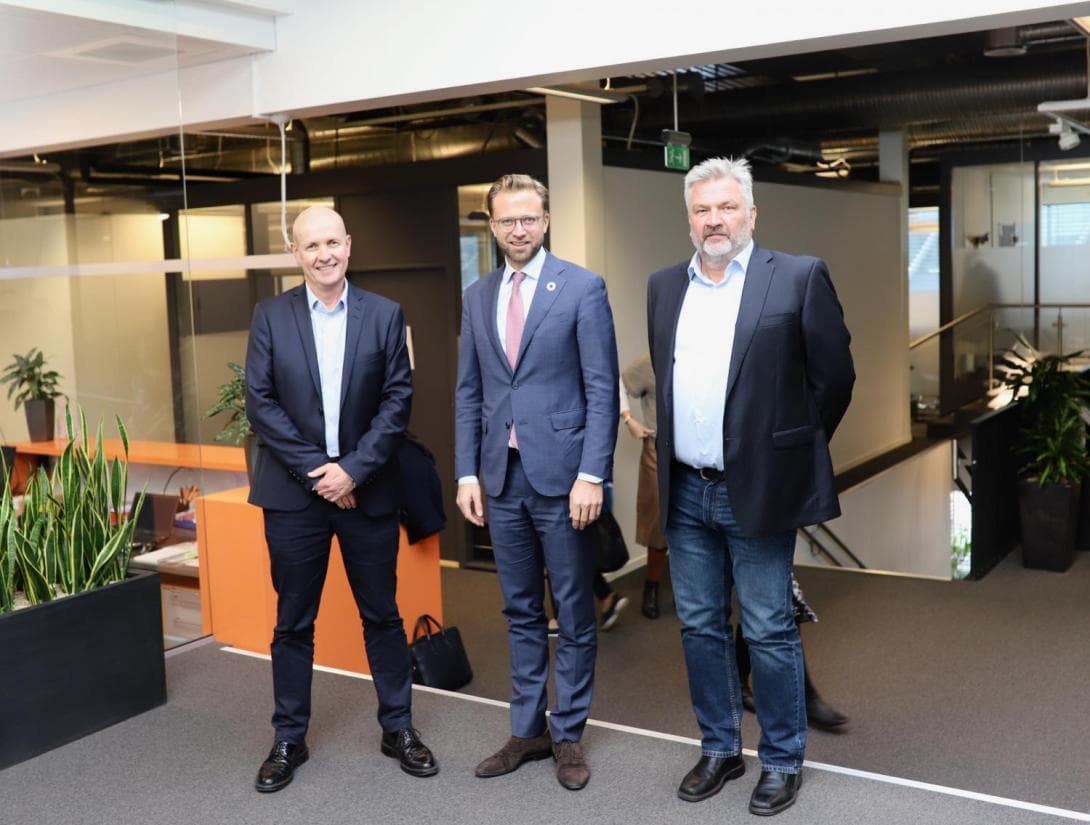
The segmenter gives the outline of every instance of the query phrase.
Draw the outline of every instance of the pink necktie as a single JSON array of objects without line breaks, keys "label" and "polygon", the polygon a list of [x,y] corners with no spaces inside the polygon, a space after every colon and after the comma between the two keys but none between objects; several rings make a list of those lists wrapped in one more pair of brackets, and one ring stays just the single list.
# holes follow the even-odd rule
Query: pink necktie
[{"label": "pink necktie", "polygon": [[[521,283],[526,276],[525,272],[515,272],[512,276],[512,289],[507,310],[506,323],[506,335],[505,346],[510,366],[514,369],[517,359],[524,327],[524,311],[520,287]],[[517,448],[518,444],[513,421],[512,423],[509,446]]]}]

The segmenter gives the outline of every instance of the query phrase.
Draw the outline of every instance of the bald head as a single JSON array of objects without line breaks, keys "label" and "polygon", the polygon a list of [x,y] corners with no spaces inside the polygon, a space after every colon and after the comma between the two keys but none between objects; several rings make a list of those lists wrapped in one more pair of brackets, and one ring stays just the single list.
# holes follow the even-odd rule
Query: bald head
[{"label": "bald head", "polygon": [[302,211],[293,223],[291,250],[302,270],[307,284],[316,297],[329,307],[335,306],[344,289],[344,282],[351,249],[351,238],[347,233],[343,220],[337,212],[325,206],[313,206]]}]

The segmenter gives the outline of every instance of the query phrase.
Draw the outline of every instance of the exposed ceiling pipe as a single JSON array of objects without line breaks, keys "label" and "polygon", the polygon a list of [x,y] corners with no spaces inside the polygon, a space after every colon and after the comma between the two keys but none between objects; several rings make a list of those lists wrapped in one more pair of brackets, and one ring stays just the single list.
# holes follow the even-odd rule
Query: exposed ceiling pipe
[{"label": "exposed ceiling pipe", "polygon": [[[1080,53],[1057,53],[963,69],[874,75],[724,91],[707,95],[703,104],[682,112],[682,117],[695,135],[712,130],[730,131],[732,137],[743,139],[759,135],[803,134],[834,129],[848,131],[899,128],[978,113],[1032,108],[1042,100],[1080,94],[1086,89],[1087,67]],[[673,115],[668,104],[645,106],[642,125],[648,130],[667,125]],[[610,130],[619,131],[619,123]]]}]

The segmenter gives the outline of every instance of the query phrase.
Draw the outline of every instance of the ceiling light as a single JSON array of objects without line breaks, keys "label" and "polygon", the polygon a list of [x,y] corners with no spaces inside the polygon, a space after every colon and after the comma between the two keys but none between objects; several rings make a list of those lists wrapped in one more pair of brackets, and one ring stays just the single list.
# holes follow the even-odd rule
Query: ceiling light
[{"label": "ceiling light", "polygon": [[628,97],[626,94],[590,86],[570,85],[559,85],[547,87],[531,87],[526,90],[537,94],[558,96],[578,100],[603,104],[611,104],[625,101]]},{"label": "ceiling light", "polygon": [[850,173],[851,167],[847,160],[841,157],[828,162],[824,161],[817,161],[816,165],[819,170],[815,172],[815,176],[825,178],[846,178]]}]

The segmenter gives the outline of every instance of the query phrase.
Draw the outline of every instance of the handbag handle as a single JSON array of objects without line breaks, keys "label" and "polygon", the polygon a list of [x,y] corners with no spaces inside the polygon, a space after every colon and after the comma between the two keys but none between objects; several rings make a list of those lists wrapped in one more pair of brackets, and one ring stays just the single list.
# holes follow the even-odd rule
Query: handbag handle
[{"label": "handbag handle", "polygon": [[419,639],[422,633],[430,641],[432,634],[431,626],[434,625],[436,633],[440,633],[444,630],[442,624],[429,614],[423,614],[416,620],[413,636],[414,643]]}]

